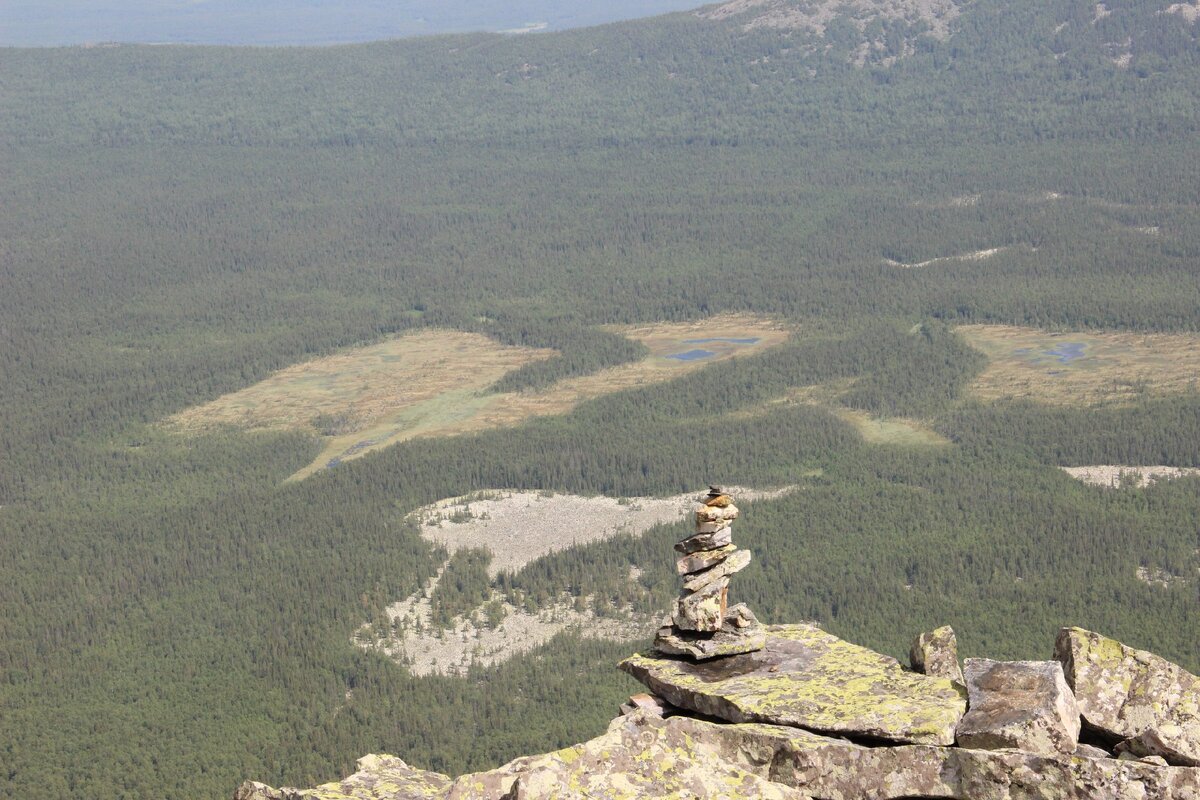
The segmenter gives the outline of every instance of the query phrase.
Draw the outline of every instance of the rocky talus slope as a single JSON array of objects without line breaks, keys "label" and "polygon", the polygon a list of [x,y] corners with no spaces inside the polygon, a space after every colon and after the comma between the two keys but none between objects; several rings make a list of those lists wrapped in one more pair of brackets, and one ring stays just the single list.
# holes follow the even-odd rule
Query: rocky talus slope
[{"label": "rocky talus slope", "polygon": [[896,800],[920,798],[967,800],[1200,800],[1200,679],[1174,664],[1089,631],[1065,627],[1057,637],[1054,660],[1041,662],[968,659],[960,668],[953,631],[946,627],[917,638],[909,670],[893,659],[834,637],[812,624],[765,627],[765,646],[760,651],[701,661],[650,652],[632,656],[619,666],[645,683],[652,694],[635,695],[599,738],[547,754],[520,758],[497,769],[454,778],[413,768],[394,756],[368,756],[359,761],[359,771],[345,780],[306,790],[272,788],[248,781],[237,790],[234,800],[530,800],[548,798],[812,798],[822,800]]}]

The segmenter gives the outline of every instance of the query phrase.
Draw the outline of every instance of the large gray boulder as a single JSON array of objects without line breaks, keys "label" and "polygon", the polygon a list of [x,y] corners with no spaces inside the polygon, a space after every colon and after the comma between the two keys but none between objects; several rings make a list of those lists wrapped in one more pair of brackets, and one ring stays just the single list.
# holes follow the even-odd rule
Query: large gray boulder
[{"label": "large gray boulder", "polygon": [[1056,641],[1055,656],[1063,665],[1067,681],[1072,686],[1085,724],[1113,739],[1123,739],[1118,748],[1140,756],[1160,756],[1173,765],[1200,766],[1200,679],[1179,666],[1149,652],[1128,647],[1117,641],[1080,628],[1063,628]]},{"label": "large gray boulder", "polygon": [[965,686],[964,678],[959,662],[956,636],[953,628],[947,625],[919,635],[914,641],[910,649],[910,664],[912,669],[918,673],[946,678]]},{"label": "large gray boulder", "polygon": [[653,654],[639,654],[623,661],[619,666],[673,705],[733,722],[764,722],[795,726],[821,732],[903,742],[949,745],[954,741],[955,728],[966,709],[965,691],[948,680],[906,672],[895,659],[844,641],[812,624],[768,626],[762,651],[697,663]]},{"label": "large gray boulder", "polygon": [[957,741],[961,747],[987,750],[1014,749],[1041,755],[1073,754],[1077,749],[1080,730],[1080,713],[1073,694],[1066,682],[1061,664],[1056,661],[1041,662],[1027,661],[1002,662],[985,659],[966,659],[965,675],[969,697],[969,710],[957,727]]}]

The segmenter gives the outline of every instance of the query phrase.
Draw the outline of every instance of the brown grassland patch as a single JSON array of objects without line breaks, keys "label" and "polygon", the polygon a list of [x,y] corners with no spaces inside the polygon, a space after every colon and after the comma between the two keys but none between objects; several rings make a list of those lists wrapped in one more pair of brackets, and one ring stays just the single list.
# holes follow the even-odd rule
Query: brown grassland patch
[{"label": "brown grassland patch", "polygon": [[1127,402],[1148,392],[1161,393],[1181,392],[1197,388],[1200,371],[1200,336],[1189,334],[1150,334],[1130,332],[1049,332],[1031,328],[996,325],[968,325],[957,328],[967,342],[987,355],[990,362],[973,383],[971,390],[980,399],[1026,399],[1054,405],[1090,405]]},{"label": "brown grassland patch", "polygon": [[[498,394],[485,391],[499,378],[522,365],[554,355],[552,350],[503,346],[484,335],[445,330],[422,330],[289,367],[256,384],[180,413],[166,421],[168,426],[182,432],[197,432],[223,427],[251,430],[305,430],[323,434],[325,446],[314,462],[291,477],[300,480],[316,471],[391,444],[418,437],[452,435],[518,424],[532,417],[565,413],[580,403],[605,394],[674,378],[718,361],[779,344],[788,338],[789,330],[771,320],[749,315],[727,315],[694,322],[614,327],[608,328],[645,344],[651,353],[640,361],[557,382],[544,390]],[[694,360],[681,360],[670,356],[701,349],[709,354]],[[725,341],[695,342],[702,339],[754,339],[744,343]]]}]

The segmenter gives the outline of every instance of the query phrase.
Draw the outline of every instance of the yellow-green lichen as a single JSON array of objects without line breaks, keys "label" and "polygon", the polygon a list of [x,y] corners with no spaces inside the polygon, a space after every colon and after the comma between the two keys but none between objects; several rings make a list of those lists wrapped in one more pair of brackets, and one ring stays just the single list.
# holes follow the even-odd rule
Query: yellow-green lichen
[{"label": "yellow-green lichen", "polygon": [[647,683],[674,703],[708,713],[717,713],[739,723],[754,720],[799,726],[820,731],[857,733],[896,740],[944,744],[952,743],[954,727],[966,709],[962,689],[948,679],[907,673],[893,659],[841,640],[811,625],[769,627],[766,650],[726,662],[726,667],[698,665],[674,659],[634,656],[623,665],[636,676],[644,674]]}]

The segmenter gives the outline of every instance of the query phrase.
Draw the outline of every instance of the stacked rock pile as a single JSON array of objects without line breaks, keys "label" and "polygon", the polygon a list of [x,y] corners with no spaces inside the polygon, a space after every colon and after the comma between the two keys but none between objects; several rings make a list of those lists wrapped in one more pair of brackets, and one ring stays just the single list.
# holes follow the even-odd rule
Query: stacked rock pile
[{"label": "stacked rock pile", "polygon": [[730,577],[747,566],[751,559],[751,551],[739,549],[732,541],[732,524],[739,512],[731,496],[718,487],[710,486],[710,491],[695,508],[695,533],[674,546],[678,553],[677,570],[683,580],[683,587],[671,614],[664,621],[655,639],[655,648],[665,654],[689,656],[698,660],[761,650],[765,643],[765,631],[745,604],[728,607],[728,589]]}]

